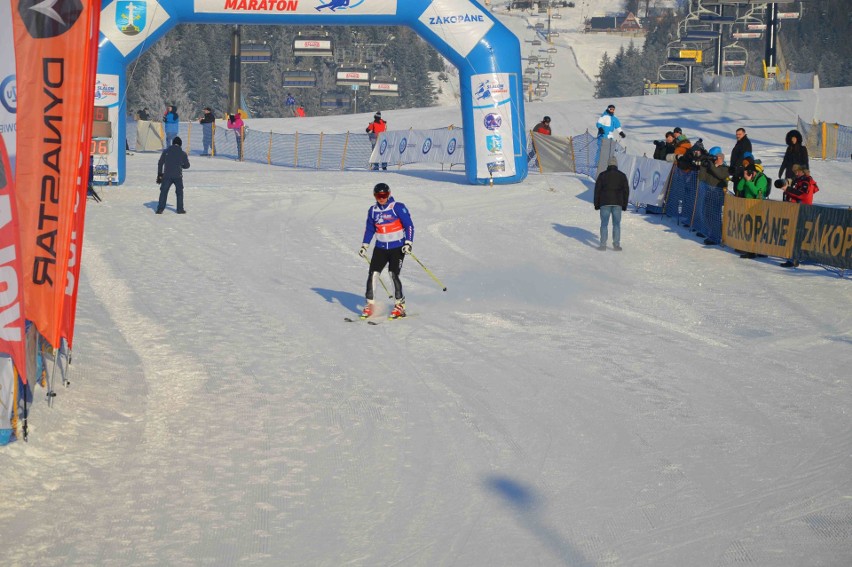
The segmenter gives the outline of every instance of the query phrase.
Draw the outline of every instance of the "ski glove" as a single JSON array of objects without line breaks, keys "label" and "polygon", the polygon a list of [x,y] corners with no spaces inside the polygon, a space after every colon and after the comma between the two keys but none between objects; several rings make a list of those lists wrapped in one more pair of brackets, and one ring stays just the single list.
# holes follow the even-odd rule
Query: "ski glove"
[{"label": "ski glove", "polygon": [[401,250],[403,254],[407,255],[412,253],[412,242],[410,241],[405,241],[405,242]]},{"label": "ski glove", "polygon": [[598,131],[597,133],[598,137],[602,137],[604,136],[604,132],[603,128],[599,127],[598,126]]},{"label": "ski glove", "polygon": [[619,134],[621,138],[625,138],[626,136],[627,135],[623,132],[620,132]]},{"label": "ski glove", "polygon": [[362,244],[358,255],[364,258],[367,258],[367,253],[369,246],[368,244]]},{"label": "ski glove", "polygon": [[161,184],[163,180],[163,174],[158,174],[156,178],[156,182],[157,184]]}]

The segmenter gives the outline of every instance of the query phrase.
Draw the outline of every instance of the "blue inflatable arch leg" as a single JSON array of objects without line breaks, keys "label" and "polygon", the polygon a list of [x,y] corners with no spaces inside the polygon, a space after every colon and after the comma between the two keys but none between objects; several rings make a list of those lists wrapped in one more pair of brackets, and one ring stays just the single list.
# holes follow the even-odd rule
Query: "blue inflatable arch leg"
[{"label": "blue inflatable arch leg", "polygon": [[466,176],[471,184],[504,184],[521,182],[527,175],[526,129],[524,122],[521,58],[519,39],[475,0],[103,0],[96,105],[108,107],[114,138],[108,158],[110,171],[116,172],[118,184],[125,181],[126,161],[123,141],[126,135],[126,68],[175,25],[183,23],[332,26],[408,26],[427,41],[459,70]]}]

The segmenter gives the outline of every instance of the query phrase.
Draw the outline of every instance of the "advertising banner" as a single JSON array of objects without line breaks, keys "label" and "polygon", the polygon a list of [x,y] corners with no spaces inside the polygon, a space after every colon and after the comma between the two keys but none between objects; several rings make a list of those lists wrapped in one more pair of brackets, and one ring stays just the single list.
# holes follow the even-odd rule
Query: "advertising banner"
[{"label": "advertising banner", "polygon": [[419,19],[426,27],[441,38],[462,57],[466,57],[471,51],[490,30],[494,23],[482,10],[467,0],[434,0],[426,9]]},{"label": "advertising banner", "polygon": [[19,226],[14,179],[3,141],[0,137],[0,352],[10,355],[25,384],[26,382],[24,292],[23,283]]},{"label": "advertising banner", "polygon": [[16,143],[16,120],[17,94],[15,68],[15,52],[14,37],[12,29],[11,10],[12,1],[0,0],[0,53],[6,54],[0,58],[0,135],[5,143],[12,170],[15,171]]},{"label": "advertising banner", "polygon": [[723,243],[733,249],[783,258],[793,257],[797,232],[800,205],[793,203],[765,200],[739,198],[726,193],[724,203],[723,230]]},{"label": "advertising banner", "polygon": [[852,269],[852,210],[808,205],[793,205],[798,207],[799,212],[796,242],[796,249],[792,257],[803,262],[811,262],[823,264],[845,269]]},{"label": "advertising banner", "polygon": [[477,74],[471,77],[473,103],[475,151],[477,167],[480,171],[487,171],[491,177],[510,177],[515,175],[515,152],[513,132],[512,98],[509,85],[510,75],[505,73]]},{"label": "advertising banner", "polygon": [[277,15],[285,14],[320,15],[336,14],[355,15],[383,15],[396,14],[397,6],[397,0],[195,0],[194,7],[196,13]]},{"label": "advertising banner", "polygon": [[29,125],[26,134],[17,136],[16,195],[20,219],[25,309],[27,316],[52,346],[59,348],[60,323],[67,273],[74,204],[77,188],[84,123],[88,117],[84,109],[91,106],[93,93],[86,88],[91,3],[72,2],[52,3],[50,15],[44,15],[44,2],[21,0],[12,13],[16,51],[18,104],[17,113],[20,121]]},{"label": "advertising banner", "polygon": [[633,156],[625,154],[616,154],[619,170],[625,173],[630,183],[630,194],[629,201],[635,205],[645,205],[662,206],[665,192],[666,183],[674,164],[641,156]]},{"label": "advertising banner", "polygon": [[436,129],[434,130],[420,130],[394,131],[381,133],[371,155],[370,162],[375,163],[405,164],[410,163],[428,163],[455,164],[464,163],[463,129]]},{"label": "advertising banner", "polygon": [[118,94],[120,86],[119,77],[115,75],[97,74],[94,89],[94,106],[106,112],[106,116],[98,116],[99,120],[106,118],[110,126],[110,136],[106,139],[99,138],[96,143],[92,145],[92,153],[95,157],[94,162],[94,178],[95,182],[104,184],[113,183],[117,180],[119,155],[125,152],[125,139],[117,139],[118,129],[115,125],[119,123],[120,102]]}]

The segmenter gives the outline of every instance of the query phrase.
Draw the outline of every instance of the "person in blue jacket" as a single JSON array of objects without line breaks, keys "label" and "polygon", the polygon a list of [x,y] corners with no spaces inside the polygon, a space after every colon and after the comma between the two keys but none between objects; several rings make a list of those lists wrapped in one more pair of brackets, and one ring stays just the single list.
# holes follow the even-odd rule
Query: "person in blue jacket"
[{"label": "person in blue jacket", "polygon": [[610,104],[598,120],[596,124],[598,129],[597,136],[599,139],[606,138],[614,139],[616,134],[622,138],[626,137],[625,133],[622,130],[620,121],[615,115],[615,106]]},{"label": "person in blue jacket", "polygon": [[395,201],[390,195],[390,187],[385,183],[377,183],[374,188],[373,192],[376,203],[368,209],[365,232],[359,254],[366,259],[369,245],[375,235],[376,241],[370,263],[366,289],[367,304],[364,308],[361,317],[366,318],[375,315],[374,282],[387,264],[393,282],[395,305],[390,318],[405,317],[405,300],[399,275],[403,264],[404,256],[411,253],[414,236],[414,227],[409,211],[403,203]]},{"label": "person in blue jacket", "polygon": [[178,114],[174,105],[168,105],[166,111],[163,116],[162,120],[164,123],[164,128],[166,140],[166,148],[172,148],[174,138],[178,135],[179,129],[179,119]]}]

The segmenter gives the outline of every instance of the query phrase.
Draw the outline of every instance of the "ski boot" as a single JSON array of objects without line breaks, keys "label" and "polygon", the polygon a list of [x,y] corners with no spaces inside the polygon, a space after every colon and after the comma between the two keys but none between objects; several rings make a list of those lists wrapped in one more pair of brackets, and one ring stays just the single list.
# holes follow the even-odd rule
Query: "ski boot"
[{"label": "ski boot", "polygon": [[371,317],[375,312],[375,305],[373,301],[368,301],[367,305],[363,308],[362,313],[360,316],[361,319],[367,319]]},{"label": "ski boot", "polygon": [[389,319],[395,319],[405,317],[406,315],[404,304],[405,302],[401,301],[396,303],[394,307],[389,316]]}]

